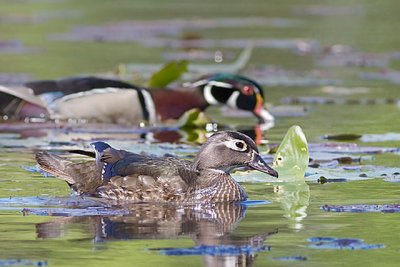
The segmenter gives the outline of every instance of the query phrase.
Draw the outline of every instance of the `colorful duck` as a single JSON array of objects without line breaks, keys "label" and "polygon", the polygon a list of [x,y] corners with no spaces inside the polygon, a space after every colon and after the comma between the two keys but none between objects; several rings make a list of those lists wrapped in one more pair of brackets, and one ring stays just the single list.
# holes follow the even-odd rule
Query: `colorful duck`
[{"label": "colorful duck", "polygon": [[152,89],[142,88],[122,81],[92,77],[75,77],[57,80],[27,82],[24,87],[10,87],[0,86],[0,114],[3,118],[22,119],[33,117],[56,119],[72,119],[107,123],[134,124],[146,121],[152,124],[169,119],[177,119],[186,111],[193,108],[204,109],[211,105],[226,105],[233,108],[252,112],[262,123],[273,121],[273,117],[264,107],[263,89],[257,83],[243,76],[223,73],[219,73],[200,78],[193,82],[184,84],[184,88],[166,89]]}]

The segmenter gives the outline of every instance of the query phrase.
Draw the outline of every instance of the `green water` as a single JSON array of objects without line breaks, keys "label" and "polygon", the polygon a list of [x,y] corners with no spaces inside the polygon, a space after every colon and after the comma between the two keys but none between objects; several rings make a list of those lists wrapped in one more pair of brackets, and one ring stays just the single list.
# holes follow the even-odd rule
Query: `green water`
[{"label": "green water", "polygon": [[[243,184],[251,200],[269,200],[270,203],[249,206],[245,212],[239,207],[222,207],[214,212],[217,219],[204,212],[177,211],[170,207],[133,207],[131,216],[46,216],[21,213],[23,208],[50,208],[28,197],[50,199],[69,195],[70,191],[64,182],[24,170],[20,166],[34,166],[33,148],[47,148],[49,141],[68,142],[64,145],[51,145],[57,149],[82,148],[94,137],[104,137],[120,146],[158,154],[157,145],[151,146],[139,142],[137,134],[86,134],[49,131],[48,136],[27,138],[12,136],[8,131],[0,136],[0,260],[25,259],[37,265],[45,260],[49,266],[188,266],[227,266],[242,265],[265,266],[397,266],[400,259],[399,225],[400,213],[334,213],[321,210],[322,205],[383,204],[395,204],[400,202],[400,183],[384,181],[379,175],[368,180],[321,184],[311,181],[299,187],[291,186],[277,188],[275,184],[263,182]],[[333,44],[348,45],[356,51],[372,53],[386,53],[398,51],[400,43],[398,32],[398,1],[382,1],[245,1],[96,1],[96,9],[90,1],[12,1],[0,0],[0,16],[11,14],[27,16],[43,11],[76,10],[83,14],[75,19],[64,18],[38,23],[0,23],[1,40],[20,39],[26,46],[40,48],[39,53],[0,53],[0,72],[30,73],[34,78],[54,78],[62,76],[109,71],[120,63],[136,63],[160,62],[162,53],[174,49],[145,47],[136,43],[104,43],[48,41],[48,34],[70,31],[71,27],[84,24],[101,25],[105,23],[131,19],[144,20],[203,17],[277,17],[301,20],[298,26],[286,28],[272,27],[200,29],[196,32],[204,38],[304,38],[318,41],[322,51]],[[324,85],[294,86],[281,85],[265,86],[267,103],[278,107],[283,97],[320,96],[338,99],[375,99],[382,98],[399,99],[398,84],[387,81],[362,79],[358,73],[386,69],[399,69],[399,59],[392,59],[385,68],[375,67],[323,67],[316,64],[319,53],[299,54],[287,49],[255,48],[249,65],[265,64],[307,75],[314,71],[342,82],[336,86],[369,88],[367,94],[333,95],[322,90]],[[270,143],[279,143],[290,126],[296,124],[303,128],[309,143],[326,143],[322,136],[329,134],[375,134],[400,133],[400,107],[396,102],[387,104],[302,104],[310,111],[303,117],[287,116],[277,117],[274,127],[263,134]],[[221,256],[199,255],[167,256],[154,249],[165,248],[188,248],[205,245],[267,246],[262,250],[248,255],[240,254]],[[307,240],[313,237],[327,237],[361,239],[367,244],[383,244],[385,247],[367,250],[314,249]],[[393,153],[377,154],[359,164],[400,168],[400,155]],[[235,125],[251,124],[248,119],[222,118],[217,109],[212,109],[208,112],[223,123]],[[382,142],[378,139],[374,142],[350,141],[362,146],[400,147],[397,139]],[[285,261],[276,259],[285,256],[302,256],[307,260]],[[193,154],[193,149],[172,151],[179,155]],[[235,173],[244,179],[250,174]],[[51,207],[66,207],[53,202]],[[239,49],[226,49],[237,54]],[[268,148],[262,145],[261,149],[264,153]],[[315,14],[316,10],[326,15]]]}]

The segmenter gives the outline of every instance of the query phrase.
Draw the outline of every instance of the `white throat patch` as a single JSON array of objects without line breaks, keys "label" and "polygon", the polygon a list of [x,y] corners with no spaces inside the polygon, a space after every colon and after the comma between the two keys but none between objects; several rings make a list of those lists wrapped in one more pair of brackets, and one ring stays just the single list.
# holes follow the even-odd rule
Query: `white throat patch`
[{"label": "white throat patch", "polygon": [[234,91],[230,97],[229,98],[227,102],[227,105],[234,108],[237,108],[237,100],[240,94],[240,92],[238,91]]}]

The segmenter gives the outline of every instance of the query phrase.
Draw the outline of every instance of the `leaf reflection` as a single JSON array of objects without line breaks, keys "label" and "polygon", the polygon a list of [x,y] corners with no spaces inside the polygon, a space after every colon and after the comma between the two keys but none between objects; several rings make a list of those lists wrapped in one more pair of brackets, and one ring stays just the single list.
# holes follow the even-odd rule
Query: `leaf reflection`
[{"label": "leaf reflection", "polygon": [[289,227],[298,230],[302,229],[303,227],[302,221],[307,217],[307,207],[309,206],[310,190],[308,185],[304,181],[299,183],[283,183],[285,184],[275,186],[274,190],[277,195],[277,201],[280,202],[281,206],[284,211],[285,217],[289,219]]}]

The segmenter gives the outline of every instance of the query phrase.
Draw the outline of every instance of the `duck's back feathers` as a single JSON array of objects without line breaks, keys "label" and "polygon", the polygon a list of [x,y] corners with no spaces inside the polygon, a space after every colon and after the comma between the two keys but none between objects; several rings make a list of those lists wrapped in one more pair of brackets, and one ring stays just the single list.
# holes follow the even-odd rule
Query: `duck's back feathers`
[{"label": "duck's back feathers", "polygon": [[138,87],[134,85],[121,81],[117,80],[113,80],[90,76],[86,77],[73,77],[65,78],[58,80],[40,80],[27,82],[25,85],[33,90],[36,95],[50,92],[59,91],[64,93],[65,95],[70,94],[87,91],[97,88],[104,88],[108,87],[121,88],[138,89]]},{"label": "duck's back feathers", "polygon": [[[174,157],[154,157],[142,155],[122,150],[118,150],[111,147],[107,144],[103,142],[96,142],[91,144],[95,151],[96,157],[96,161],[99,167],[104,169],[103,179],[108,180],[114,176],[127,176],[135,174],[149,176],[156,178],[164,176],[180,176],[189,183],[193,179],[195,179],[197,172],[192,169],[192,162]],[[108,173],[109,175],[104,177]]]},{"label": "duck's back feathers", "polygon": [[137,158],[133,156],[135,155],[130,155],[125,158],[120,160],[114,164],[114,170],[118,175],[127,176],[132,174],[136,174],[150,176],[157,178],[164,176],[181,176],[185,181],[189,182],[196,176],[196,172],[191,169],[191,162],[172,157],[150,158],[142,159],[135,161],[131,160]]},{"label": "duck's back feathers", "polygon": [[41,151],[36,154],[36,159],[42,169],[66,181],[72,189],[80,194],[85,194],[120,201],[150,202],[153,201],[173,201],[179,195],[185,193],[187,189],[196,179],[198,174],[191,169],[191,162],[172,157],[165,157],[155,158],[112,148],[108,144],[101,142],[96,142],[91,145],[95,150],[96,161],[79,162],[78,163],[56,155]]}]

